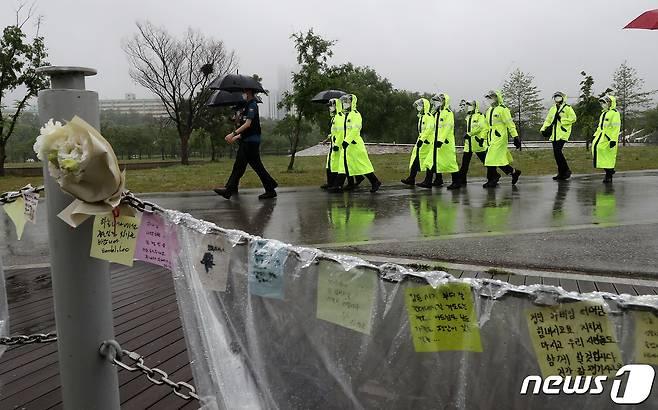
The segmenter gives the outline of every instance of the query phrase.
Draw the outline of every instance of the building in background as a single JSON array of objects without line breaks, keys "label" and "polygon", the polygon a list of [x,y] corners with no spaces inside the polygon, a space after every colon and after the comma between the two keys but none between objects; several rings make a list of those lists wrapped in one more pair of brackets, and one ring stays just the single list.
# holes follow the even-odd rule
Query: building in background
[{"label": "building in background", "polygon": [[164,105],[161,100],[157,98],[151,99],[138,99],[134,93],[126,93],[124,99],[110,99],[100,100],[100,107],[101,111],[114,111],[125,114],[134,113],[144,115],[148,115],[159,118],[168,116],[167,112]]}]

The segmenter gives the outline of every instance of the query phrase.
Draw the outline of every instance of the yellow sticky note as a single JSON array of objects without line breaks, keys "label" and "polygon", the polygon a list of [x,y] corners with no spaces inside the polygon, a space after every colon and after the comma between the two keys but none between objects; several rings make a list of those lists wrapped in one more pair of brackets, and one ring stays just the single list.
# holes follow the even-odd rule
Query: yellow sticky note
[{"label": "yellow sticky note", "polygon": [[346,272],[338,264],[324,262],[319,265],[317,304],[317,318],[369,335],[371,330],[374,304],[375,289],[378,279],[374,272],[356,268]]},{"label": "yellow sticky note", "polygon": [[622,356],[612,327],[608,317],[607,307],[603,302],[587,301],[583,301],[549,307],[526,310],[526,317],[530,336],[537,359],[543,376],[557,375],[566,376],[589,375],[614,375],[619,368],[623,366]]},{"label": "yellow sticky note", "polygon": [[658,317],[651,312],[642,312],[634,311],[633,316],[635,324],[635,333],[634,337],[635,341],[634,359],[633,363],[640,363],[658,365]]},{"label": "yellow sticky note", "polygon": [[416,352],[432,352],[456,350],[482,352],[482,347],[478,321],[474,310],[472,293],[470,285],[466,283],[449,283],[435,288],[428,286],[406,288],[405,299],[412,338]]},{"label": "yellow sticky note", "polygon": [[112,214],[95,216],[93,228],[92,240],[90,256],[101,259],[129,266],[133,266],[133,259],[135,251],[139,226],[139,222],[136,217],[128,216],[121,216],[114,218]]},{"label": "yellow sticky note", "polygon": [[13,222],[15,226],[17,235],[19,241],[22,237],[23,232],[27,220],[25,214],[25,203],[23,198],[19,197],[13,202],[3,205],[5,211]]}]

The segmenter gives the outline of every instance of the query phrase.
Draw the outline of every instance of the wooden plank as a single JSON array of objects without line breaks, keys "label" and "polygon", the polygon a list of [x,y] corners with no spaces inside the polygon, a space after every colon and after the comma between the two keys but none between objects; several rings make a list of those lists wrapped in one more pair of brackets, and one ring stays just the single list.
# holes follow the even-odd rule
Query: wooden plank
[{"label": "wooden plank", "polygon": [[616,290],[612,284],[608,282],[600,282],[596,281],[598,282],[594,282],[596,287],[597,287],[598,291],[602,292],[606,292],[614,294],[618,294]]},{"label": "wooden plank", "polygon": [[537,276],[526,276],[525,279],[525,285],[527,286],[541,284],[541,277]]},{"label": "wooden plank", "polygon": [[559,281],[560,286],[567,291],[575,292],[579,292],[579,289],[576,280],[570,279],[560,278]]},{"label": "wooden plank", "polygon": [[653,288],[645,286],[637,285],[633,285],[633,286],[636,291],[638,295],[654,295],[654,294],[653,290],[656,288]]},{"label": "wooden plank", "polygon": [[552,286],[559,286],[559,279],[554,277],[542,277],[541,280],[542,280],[542,284]]},{"label": "wooden plank", "polygon": [[524,275],[520,275],[510,274],[509,277],[509,283],[517,286],[524,285],[526,277]]},{"label": "wooden plank", "polygon": [[581,280],[577,280],[577,284],[581,293],[585,293],[596,292],[597,290],[595,283],[592,281]]},{"label": "wooden plank", "polygon": [[626,294],[635,296],[637,293],[633,287],[631,285],[618,283],[613,283],[614,288],[615,288],[617,293],[620,294]]}]

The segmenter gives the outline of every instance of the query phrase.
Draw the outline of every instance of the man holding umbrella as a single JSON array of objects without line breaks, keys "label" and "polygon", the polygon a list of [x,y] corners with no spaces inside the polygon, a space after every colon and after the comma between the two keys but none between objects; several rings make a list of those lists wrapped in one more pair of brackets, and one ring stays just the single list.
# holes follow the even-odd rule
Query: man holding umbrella
[{"label": "man holding umbrella", "polygon": [[[268,199],[278,196],[275,190],[278,185],[265,168],[260,157],[260,151],[261,130],[257,100],[255,96],[255,91],[264,91],[259,84],[251,84],[256,81],[249,77],[239,76],[244,78],[235,79],[236,75],[229,75],[220,80],[219,88],[229,91],[233,91],[241,85],[246,87],[242,89],[244,98],[247,102],[245,108],[244,123],[224,138],[229,143],[239,142],[239,146],[232,171],[225,188],[213,189],[218,194],[228,199],[237,191],[240,179],[246,170],[247,165],[251,166],[259,177],[265,189],[265,193],[260,195],[258,199]],[[222,81],[228,82],[227,77],[231,77],[231,84],[222,84]]]}]

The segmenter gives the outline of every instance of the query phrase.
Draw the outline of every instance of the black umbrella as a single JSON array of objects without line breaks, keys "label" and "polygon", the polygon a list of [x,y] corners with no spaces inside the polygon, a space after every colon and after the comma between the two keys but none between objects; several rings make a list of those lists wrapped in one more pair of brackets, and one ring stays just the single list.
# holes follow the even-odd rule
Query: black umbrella
[{"label": "black umbrella", "polygon": [[266,93],[261,84],[257,80],[252,77],[236,74],[229,74],[217,78],[210,83],[209,88],[217,90],[229,91],[230,92],[241,91],[245,89],[250,89],[257,93]]},{"label": "black umbrella", "polygon": [[315,95],[311,101],[317,103],[322,103],[326,104],[332,99],[337,99],[346,94],[346,92],[339,90],[325,90]]},{"label": "black umbrella", "polygon": [[[215,90],[212,94],[206,103],[206,106],[213,107],[234,106],[244,104],[247,102],[243,97],[241,91],[231,92],[219,90]],[[261,97],[256,97],[257,103],[262,103]]]}]

